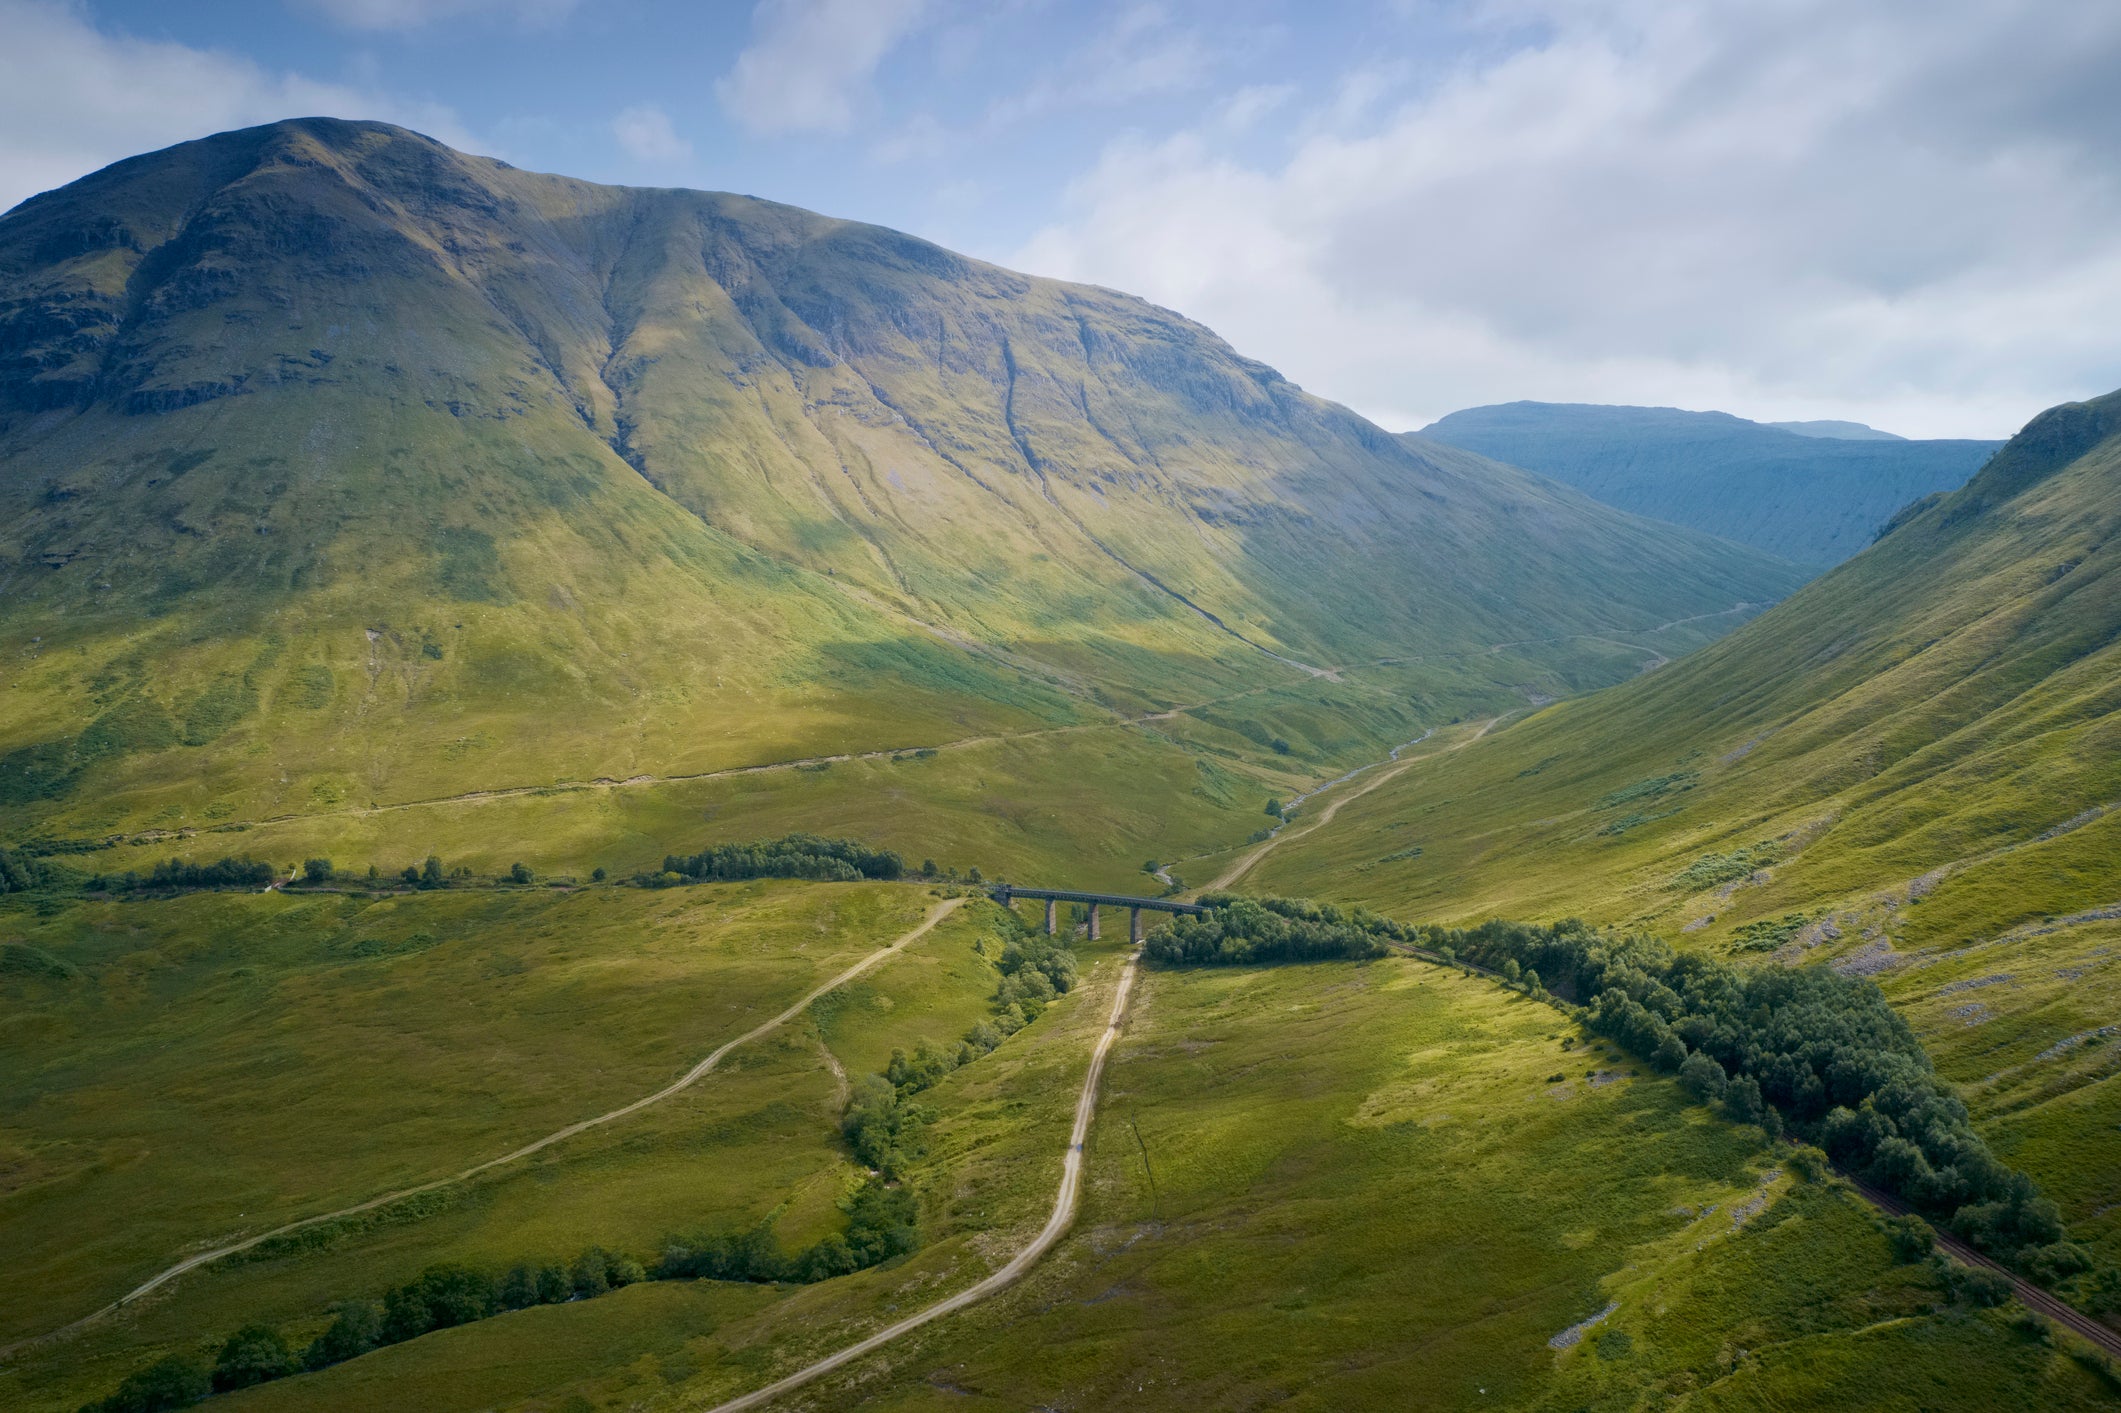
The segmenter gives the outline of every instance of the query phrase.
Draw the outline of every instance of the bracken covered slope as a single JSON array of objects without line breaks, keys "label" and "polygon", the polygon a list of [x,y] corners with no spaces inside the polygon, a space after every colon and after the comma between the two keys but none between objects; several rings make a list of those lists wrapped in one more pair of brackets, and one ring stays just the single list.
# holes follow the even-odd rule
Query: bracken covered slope
[{"label": "bracken covered slope", "polygon": [[606,187],[520,171],[385,125],[317,119],[230,133],[127,161],[17,207],[0,222],[0,631],[9,667],[0,707],[0,794],[49,833],[430,797],[480,786],[688,771],[1086,720],[1362,665],[1635,628],[1776,598],[1801,577],[1787,565],[1632,519],[1540,479],[1447,448],[1412,448],[1235,353],[1206,330],[1131,297],[1012,274],[902,235],[740,196]]}]

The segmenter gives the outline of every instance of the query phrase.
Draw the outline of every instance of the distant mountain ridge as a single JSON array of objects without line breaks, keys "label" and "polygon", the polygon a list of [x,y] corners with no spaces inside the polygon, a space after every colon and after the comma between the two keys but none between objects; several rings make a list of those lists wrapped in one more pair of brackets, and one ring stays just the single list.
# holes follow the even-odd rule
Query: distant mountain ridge
[{"label": "distant mountain ridge", "polygon": [[1549,475],[1614,506],[1696,528],[1794,560],[1821,566],[1839,562],[1860,550],[1897,511],[1916,499],[1962,485],[2002,443],[1976,440],[1908,440],[1851,422],[1760,424],[1725,413],[1642,407],[1518,402],[1468,409],[1448,415],[1415,434]]},{"label": "distant mountain ridge", "polygon": [[1840,440],[1873,440],[1903,442],[1909,439],[1862,423],[1831,419],[1814,419],[1797,421],[1778,421],[1760,424],[1802,436]]},{"label": "distant mountain ridge", "polygon": [[[311,118],[229,133],[118,163],[0,217],[0,641],[21,657],[0,707],[0,795],[69,831],[444,795],[498,783],[670,774],[1083,720],[1306,681],[1387,659],[1479,694],[1563,691],[1631,670],[1626,649],[1567,645],[1779,598],[1802,577],[1790,566],[1622,514],[1562,486],[1439,444],[1409,444],[1300,389],[1180,316],[1110,291],[1021,276],[898,233],[738,195],[612,187],[521,171],[383,124]],[[1319,751],[1352,745],[1339,699],[1310,703]],[[1503,642],[1533,644],[1509,661],[1481,656]]]}]

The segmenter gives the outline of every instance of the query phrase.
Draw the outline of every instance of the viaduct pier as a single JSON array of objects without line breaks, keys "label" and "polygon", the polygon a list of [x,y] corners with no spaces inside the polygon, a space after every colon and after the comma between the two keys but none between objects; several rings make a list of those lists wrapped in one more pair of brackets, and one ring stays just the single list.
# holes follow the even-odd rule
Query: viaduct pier
[{"label": "viaduct pier", "polygon": [[1045,901],[1045,933],[1052,936],[1057,930],[1057,903],[1070,902],[1085,904],[1088,910],[1088,937],[1094,941],[1100,937],[1100,907],[1123,907],[1129,910],[1130,942],[1139,943],[1143,937],[1142,914],[1146,911],[1193,915],[1207,913],[1206,907],[1165,898],[1152,898],[1068,890],[1029,888],[1004,883],[992,890],[991,897],[1006,907],[1019,898]]}]

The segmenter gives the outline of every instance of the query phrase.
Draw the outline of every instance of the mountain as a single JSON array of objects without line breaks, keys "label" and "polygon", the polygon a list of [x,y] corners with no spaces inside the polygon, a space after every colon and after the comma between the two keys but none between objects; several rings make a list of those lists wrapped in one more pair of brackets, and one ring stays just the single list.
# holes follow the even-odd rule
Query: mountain
[{"label": "mountain", "polygon": [[1826,419],[1799,421],[1778,421],[1760,424],[1807,437],[1841,440],[1904,442],[1909,439],[1856,422]]},{"label": "mountain", "polygon": [[1718,643],[1637,681],[1550,708],[1458,751],[1419,763],[1340,813],[1331,846],[1296,844],[1251,884],[1390,907],[1409,917],[1579,916],[1654,929],[1683,944],[1769,965],[1827,959],[1844,972],[1874,977],[1913,1024],[1993,1145],[2055,1196],[2081,1239],[2121,1252],[2121,1074],[2114,1039],[2121,994],[2121,393],[2041,413],[1964,487],[1914,506],[1874,545]]},{"label": "mountain", "polygon": [[1833,565],[1860,551],[1895,512],[1920,497],[1961,486],[2002,443],[1972,440],[1908,441],[1850,423],[1759,424],[1723,413],[1657,408],[1519,402],[1457,411],[1421,430],[1418,436],[1480,453],[1553,477],[1619,508],[1689,526],[1807,564]]},{"label": "mountain", "polygon": [[[1692,643],[1795,586],[1801,570],[1610,509],[1553,482],[1438,443],[1407,443],[1298,388],[1189,321],[1124,294],[1019,275],[896,233],[738,195],[609,187],[521,171],[383,124],[310,119],[233,132],[125,161],[18,207],[0,220],[0,625],[11,665],[0,720],[0,792],[25,834],[77,839],[126,828],[200,829],[601,780],[663,780],[812,757],[1116,723],[1148,711],[1238,699],[1196,730],[1254,771],[1380,752],[1432,708],[1580,689],[1633,672],[1646,650],[1612,635],[1676,631]],[[1174,725],[1141,750],[1195,749]]]}]

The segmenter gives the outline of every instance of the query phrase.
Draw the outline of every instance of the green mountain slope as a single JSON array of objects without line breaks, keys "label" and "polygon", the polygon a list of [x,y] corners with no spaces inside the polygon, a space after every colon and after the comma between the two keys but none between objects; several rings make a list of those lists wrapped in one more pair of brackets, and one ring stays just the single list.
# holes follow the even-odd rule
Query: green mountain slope
[{"label": "green mountain slope", "polygon": [[1895,512],[1922,496],[1961,486],[2002,443],[1973,440],[1909,441],[1851,423],[1758,424],[1723,413],[1639,407],[1520,402],[1458,411],[1421,430],[1419,437],[1458,446],[1551,476],[1614,506],[1700,529],[1801,562],[1829,566],[1857,553]]},{"label": "green mountain slope", "polygon": [[1218,717],[1216,750],[1271,773],[1283,751],[1302,774],[1411,736],[1426,709],[1576,690],[1632,672],[1643,650],[1604,639],[1688,620],[1665,645],[1696,643],[1801,577],[1790,566],[1636,520],[1556,485],[1451,448],[1409,446],[1238,355],[1207,331],[1131,297],[1011,274],[895,233],[734,195],[606,187],[519,171],[384,125],[308,119],[224,135],[128,160],[0,218],[0,631],[10,665],[0,708],[0,796],[25,834],[83,838],[144,826],[195,829],[528,786],[685,775],[813,756],[1119,721],[1153,709],[1270,694]]},{"label": "green mountain slope", "polygon": [[1908,1016],[1994,1146],[2057,1197],[2078,1235],[2121,1251],[2121,961],[2121,494],[2121,394],[2042,413],[1965,487],[1912,510],[1877,544],[1721,642],[1646,678],[1549,709],[1460,750],[1418,762],[1267,862],[1248,886],[1364,900],[1415,916],[1582,916],[1652,928],[1682,943],[1770,965],[1822,960],[1875,979]]}]

